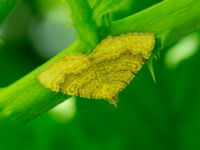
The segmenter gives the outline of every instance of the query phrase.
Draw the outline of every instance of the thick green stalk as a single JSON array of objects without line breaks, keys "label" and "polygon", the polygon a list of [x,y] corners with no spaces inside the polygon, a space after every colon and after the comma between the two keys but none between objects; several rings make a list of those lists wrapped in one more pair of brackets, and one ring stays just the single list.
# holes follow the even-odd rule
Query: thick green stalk
[{"label": "thick green stalk", "polygon": [[[96,27],[92,19],[91,11],[88,5],[87,1],[82,0],[74,0],[74,2],[70,1],[70,7],[72,11],[73,16],[73,20],[75,23],[79,37],[81,37],[77,41],[58,55],[40,67],[39,67],[29,74],[23,78],[16,82],[10,86],[0,90],[0,122],[4,122],[6,124],[15,123],[13,124],[23,123],[28,121],[47,111],[54,106],[68,98],[68,96],[50,91],[41,85],[36,78],[39,73],[46,67],[50,64],[62,58],[64,54],[71,53],[89,53],[95,47],[98,42],[98,38],[97,34]],[[76,1],[77,5],[75,7],[75,1]]]},{"label": "thick green stalk", "polygon": [[[92,18],[92,10],[91,10],[89,5],[87,1],[88,0],[66,0],[70,7],[74,26],[76,27],[79,39],[83,41],[89,45],[92,49],[91,50],[95,48],[95,47],[99,41],[99,38],[96,25]],[[92,52],[90,51],[86,53],[88,53]]]},{"label": "thick green stalk", "polygon": [[0,94],[0,122],[2,122],[8,124],[12,123],[14,124],[23,123],[28,121],[47,111],[54,106],[68,98],[68,96],[66,95],[61,94],[53,92],[44,87],[40,84],[36,78],[39,73],[50,64],[62,58],[64,54],[71,53],[80,53],[80,50],[88,50],[87,46],[81,42],[77,41],[76,42],[62,52],[58,55],[43,65],[39,67],[24,77],[8,87],[1,89]]},{"label": "thick green stalk", "polygon": [[177,1],[170,0],[166,0],[150,8],[136,14],[112,23],[110,30],[110,34],[116,35],[129,32],[153,32],[156,34],[156,38],[161,42],[161,48],[164,48],[170,45],[183,37],[188,34],[200,28],[200,1],[198,0],[175,0]]},{"label": "thick green stalk", "polygon": [[[168,0],[134,15],[112,23],[110,33],[117,35],[118,34],[129,32],[156,32],[156,37],[160,40],[162,48],[166,47],[185,36],[185,35],[194,31],[200,28],[200,1],[194,0],[178,0],[176,1]],[[78,41],[62,52],[57,56],[46,63],[15,83],[8,87],[0,91],[0,120],[4,122],[22,123],[31,120],[45,112],[57,104],[64,100],[69,96],[64,96],[60,94],[55,93],[43,87],[36,79],[37,74],[42,70],[48,65],[58,60],[67,53],[82,53],[91,51],[91,46],[87,47],[89,46],[83,42]],[[88,24],[88,20],[92,21],[92,18],[85,19],[81,17],[83,19],[74,20],[75,24],[78,29],[78,34],[81,38],[81,40],[85,42],[84,37],[89,41],[90,45],[94,46],[98,39],[95,34],[96,29]],[[81,8],[81,13],[76,12],[73,18],[75,19],[79,17],[78,15],[84,14],[84,12]],[[72,11],[78,11],[79,6],[78,5],[76,9],[71,5],[75,3],[71,2],[70,6],[72,6]],[[73,0],[79,2],[83,2],[83,0]],[[82,7],[80,3],[76,3],[79,5]],[[80,30],[84,27],[83,31]],[[91,44],[91,41],[95,42]],[[81,20],[83,21],[81,24]],[[88,35],[84,35],[88,33]]]},{"label": "thick green stalk", "polygon": [[0,0],[0,25],[3,21],[10,13],[16,6],[21,0]]}]

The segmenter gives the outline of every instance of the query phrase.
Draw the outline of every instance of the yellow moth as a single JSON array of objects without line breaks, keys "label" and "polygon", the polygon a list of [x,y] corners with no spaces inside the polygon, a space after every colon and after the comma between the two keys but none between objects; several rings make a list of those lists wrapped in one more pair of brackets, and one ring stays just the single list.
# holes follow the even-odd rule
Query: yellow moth
[{"label": "yellow moth", "polygon": [[99,99],[106,99],[112,104],[116,105],[118,101],[117,97],[119,92],[127,86],[150,56],[154,47],[155,43],[155,38],[153,33],[129,33],[114,37],[110,36],[99,43],[95,49],[89,56],[80,54],[69,54],[65,55],[62,59],[54,63],[49,66],[38,75],[38,78],[41,84],[53,91],[62,93],[73,96],[78,96],[86,98]]}]

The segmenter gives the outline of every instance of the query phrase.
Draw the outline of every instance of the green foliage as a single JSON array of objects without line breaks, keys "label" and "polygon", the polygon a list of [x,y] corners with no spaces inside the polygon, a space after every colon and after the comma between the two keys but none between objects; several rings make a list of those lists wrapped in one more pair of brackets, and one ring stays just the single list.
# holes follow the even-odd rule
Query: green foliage
[{"label": "green foliage", "polygon": [[111,14],[114,10],[120,7],[125,1],[119,0],[114,0],[106,1],[108,0],[103,0],[101,1],[97,1],[94,6],[93,9],[93,18],[95,21],[98,27],[102,25],[102,20],[103,16],[107,14]]},{"label": "green foliage", "polygon": [[0,25],[2,22],[15,7],[16,7],[17,3],[21,2],[19,1],[21,0],[10,0],[12,1],[6,0],[1,0],[0,3]]},{"label": "green foliage", "polygon": [[73,19],[74,26],[76,26],[76,29],[78,34],[78,38],[82,41],[89,46],[90,49],[94,49],[96,45],[99,41],[98,33],[97,32],[97,28],[93,20],[92,19],[92,11],[90,8],[89,3],[84,0],[76,0],[70,1],[72,0],[66,0],[69,5],[71,9],[71,15]]},{"label": "green foliage", "polygon": [[[27,30],[18,30],[16,23],[21,23],[24,29],[33,22],[30,21],[35,17],[39,20],[44,20],[43,13],[52,9],[51,5],[46,4],[43,11],[43,5],[38,5],[32,1],[25,1],[25,7],[31,12],[28,18],[23,21],[24,26],[19,19],[25,17],[24,13],[16,19],[11,19],[11,23],[4,24],[4,28],[0,29],[0,32],[7,33],[3,38],[4,40],[0,47],[0,86],[6,88],[0,89],[0,118],[2,122],[0,128],[0,150],[24,149],[37,150],[63,149],[82,150],[100,150],[104,149],[115,150],[149,149],[156,150],[200,150],[199,136],[200,132],[199,127],[199,114],[200,82],[198,79],[200,75],[200,71],[198,70],[200,53],[199,42],[196,45],[197,51],[177,64],[175,68],[170,68],[165,60],[168,56],[169,46],[196,30],[195,38],[198,42],[200,38],[198,30],[200,26],[200,2],[196,0],[180,0],[174,1],[170,0],[166,0],[162,2],[155,0],[150,1],[146,0],[137,1],[135,0],[126,0],[121,4],[110,8],[107,4],[118,1],[105,1],[106,10],[100,3],[98,8],[97,2],[95,8],[100,12],[93,21],[92,9],[87,5],[84,0],[80,0],[79,6],[73,5],[79,0],[71,1],[72,17],[80,39],[43,65],[41,65],[44,61],[35,51]],[[119,96],[120,101],[117,110],[103,101],[94,101],[78,98],[76,102],[76,112],[74,117],[66,122],[61,123],[55,120],[52,115],[45,113],[51,108],[64,101],[69,97],[51,92],[39,84],[35,77],[46,66],[59,59],[66,53],[89,53],[100,39],[108,34],[112,34],[116,35],[134,31],[141,32],[155,32],[157,39],[156,49],[155,53],[162,49],[160,57],[158,62],[154,62],[154,69],[156,76],[156,85],[153,81],[148,70],[144,68],[135,79]],[[12,7],[4,5],[3,1],[0,2],[0,22],[2,22],[9,12],[14,8],[17,1],[12,1]],[[17,125],[12,128],[4,127],[3,123],[7,122],[8,124],[23,123],[33,119],[35,120],[23,127]],[[34,71],[24,77],[23,76],[32,70]],[[146,8],[158,2],[160,2],[152,7]],[[21,33],[13,35],[16,30]],[[175,59],[179,56],[175,55],[171,60]],[[42,117],[34,119],[44,113]],[[191,39],[194,43],[194,35]],[[67,106],[65,110],[71,110]],[[80,29],[84,25],[84,30]],[[85,42],[86,38],[89,43]],[[15,80],[19,80],[12,84]],[[9,32],[6,32],[5,27]],[[40,65],[40,67],[33,69]],[[80,7],[86,5],[86,7]]]}]

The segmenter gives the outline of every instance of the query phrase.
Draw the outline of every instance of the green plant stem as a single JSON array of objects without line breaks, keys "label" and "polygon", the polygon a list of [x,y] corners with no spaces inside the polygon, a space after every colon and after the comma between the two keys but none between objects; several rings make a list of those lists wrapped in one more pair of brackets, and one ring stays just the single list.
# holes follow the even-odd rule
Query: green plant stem
[{"label": "green plant stem", "polygon": [[2,123],[7,124],[14,123],[12,124],[24,123],[30,120],[47,111],[54,106],[68,98],[69,96],[53,92],[44,87],[40,84],[36,78],[38,74],[39,73],[50,64],[62,58],[64,54],[69,53],[79,53],[79,50],[86,49],[87,51],[88,47],[80,41],[76,41],[69,47],[63,51],[58,55],[43,65],[39,67],[32,72],[27,75],[13,84],[3,89],[1,89],[0,94],[0,122],[4,122]]},{"label": "green plant stem", "polygon": [[[66,0],[69,6],[70,6],[72,18],[73,19],[73,23],[76,28],[78,35],[79,39],[85,43],[87,43],[92,49],[90,50],[94,49],[99,41],[99,38],[96,25],[92,18],[92,11],[87,1],[88,0]],[[86,53],[90,53],[92,51],[90,51]]]},{"label": "green plant stem", "polygon": [[0,0],[0,25],[4,20],[16,6],[21,0]]},{"label": "green plant stem", "polygon": [[[95,47],[98,42],[97,32],[95,29],[95,25],[92,19],[92,14],[89,15],[90,9],[88,5],[87,1],[82,0],[74,0],[72,3],[70,0],[70,7],[72,11],[73,20],[77,28],[77,31],[80,38],[75,42],[68,48],[64,50],[58,55],[40,67],[39,67],[32,72],[27,75],[23,78],[11,85],[5,88],[1,89],[0,94],[0,122],[3,122],[5,124],[10,124],[11,122],[15,124],[24,123],[30,120],[47,111],[54,106],[68,98],[68,96],[50,91],[41,85],[36,78],[39,73],[46,67],[50,64],[62,58],[64,54],[71,53],[82,53],[89,52]],[[80,2],[83,7],[79,9],[80,5]],[[84,34],[87,34],[84,41]],[[75,6],[75,1],[76,1],[78,6]],[[84,26],[81,29],[80,26]]]},{"label": "green plant stem", "polygon": [[200,1],[196,0],[175,0],[177,1],[170,0],[166,0],[150,8],[136,14],[112,23],[111,25],[110,32],[111,34],[116,35],[129,32],[153,32],[156,34],[156,38],[162,43],[160,43],[161,49],[162,49],[170,45],[178,40],[179,40],[186,35],[200,28]]},{"label": "green plant stem", "polygon": [[[128,32],[156,32],[156,37],[160,40],[162,48],[164,48],[169,45],[182,38],[186,35],[200,28],[200,12],[199,8],[200,4],[200,1],[194,0],[178,0],[175,2],[171,0],[168,0],[134,15],[112,23],[111,28],[109,32],[115,35]],[[82,53],[85,51],[90,51],[91,47],[86,44],[81,41],[77,41],[71,46],[49,61],[26,76],[10,86],[0,91],[0,120],[4,122],[13,123],[23,123],[31,120],[45,112],[68,97],[51,91],[43,87],[36,79],[37,74],[47,66],[52,63],[58,60],[62,57],[67,53]],[[83,37],[89,29],[89,35],[93,36],[93,29],[89,26],[85,26],[83,22],[79,25],[75,23],[76,27],[81,30],[81,26],[87,27],[89,28],[82,31],[78,31],[78,34]],[[94,43],[99,40],[94,40]],[[83,20],[86,21],[90,18]],[[87,39],[91,39],[88,36]],[[81,6],[78,2],[77,4]],[[77,17],[72,17],[75,19]]]}]

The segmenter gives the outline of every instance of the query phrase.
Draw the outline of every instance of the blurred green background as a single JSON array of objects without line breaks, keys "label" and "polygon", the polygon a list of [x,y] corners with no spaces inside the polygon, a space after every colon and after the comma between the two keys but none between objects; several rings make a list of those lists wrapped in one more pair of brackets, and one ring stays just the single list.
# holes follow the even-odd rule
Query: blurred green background
[{"label": "blurred green background", "polygon": [[[22,127],[18,126],[11,128],[6,128],[0,127],[0,150],[104,150],[200,150],[200,79],[200,71],[197,66],[200,66],[200,32],[195,32],[168,48],[162,51],[160,59],[154,63],[154,67],[156,78],[155,84],[146,66],[141,70],[134,80],[119,96],[120,101],[117,109],[110,105],[105,101],[94,101],[86,99],[72,98],[54,108],[42,116]],[[6,86],[20,78],[53,56],[66,47],[76,39],[75,29],[71,26],[70,13],[65,3],[61,0],[51,0],[47,1],[35,0],[26,0],[19,4],[16,9],[6,20],[0,28],[0,87]],[[126,0],[126,6],[128,3],[128,8],[122,5],[119,11],[114,13],[114,18],[117,19],[130,15],[148,7],[160,1],[161,0]]]}]

